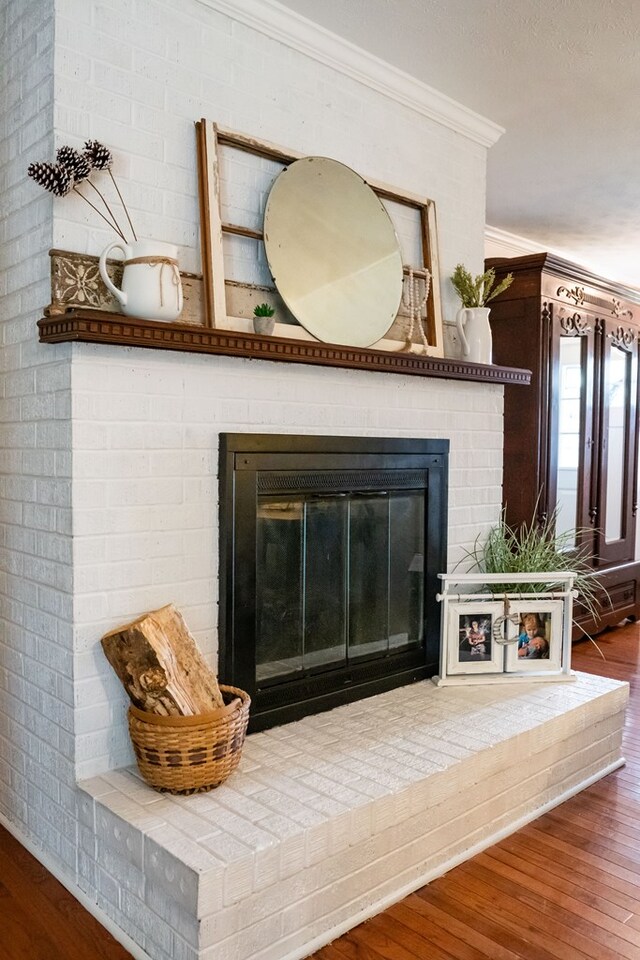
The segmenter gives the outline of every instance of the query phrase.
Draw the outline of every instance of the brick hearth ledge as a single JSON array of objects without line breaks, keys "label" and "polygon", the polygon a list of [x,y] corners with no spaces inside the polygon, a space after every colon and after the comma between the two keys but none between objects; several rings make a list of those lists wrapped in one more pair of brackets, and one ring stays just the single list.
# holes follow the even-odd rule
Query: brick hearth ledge
[{"label": "brick hearth ledge", "polygon": [[575,682],[435,688],[428,680],[248,737],[239,771],[214,792],[188,797],[162,795],[145,786],[134,769],[114,771],[82,783],[79,797],[81,826],[80,886],[154,960],[297,960],[622,764],[620,748],[628,684],[578,673]]}]

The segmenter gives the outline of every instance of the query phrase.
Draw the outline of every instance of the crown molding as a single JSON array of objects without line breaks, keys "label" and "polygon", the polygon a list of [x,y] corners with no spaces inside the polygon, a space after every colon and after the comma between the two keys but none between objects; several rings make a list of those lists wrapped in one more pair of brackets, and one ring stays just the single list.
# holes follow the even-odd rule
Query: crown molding
[{"label": "crown molding", "polygon": [[497,243],[508,251],[510,256],[520,256],[529,254],[546,252],[550,249],[548,245],[542,245],[528,238],[505,231],[487,224],[485,227],[485,241]]},{"label": "crown molding", "polygon": [[333,33],[303,17],[274,0],[196,0],[199,4],[215,10],[280,42],[330,67],[426,117],[488,148],[494,144],[504,132],[504,128],[469,109],[408,74]]}]

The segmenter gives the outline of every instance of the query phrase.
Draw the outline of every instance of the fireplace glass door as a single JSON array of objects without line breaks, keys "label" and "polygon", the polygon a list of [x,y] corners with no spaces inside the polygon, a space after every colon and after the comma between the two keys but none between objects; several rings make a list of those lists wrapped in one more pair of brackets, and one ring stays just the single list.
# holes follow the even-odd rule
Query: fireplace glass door
[{"label": "fireplace glass door", "polygon": [[423,642],[423,622],[424,490],[379,491],[374,492],[319,494],[305,496],[269,495],[258,496],[256,558],[256,675],[259,685],[280,682],[284,679],[343,666],[349,663],[388,656],[389,652],[420,648]]},{"label": "fireplace glass door", "polygon": [[239,435],[224,435],[221,454],[220,678],[225,682],[246,689],[252,697],[252,729],[259,729],[434,674],[438,665],[440,609],[435,597],[446,562],[446,485],[448,445],[446,441]]}]

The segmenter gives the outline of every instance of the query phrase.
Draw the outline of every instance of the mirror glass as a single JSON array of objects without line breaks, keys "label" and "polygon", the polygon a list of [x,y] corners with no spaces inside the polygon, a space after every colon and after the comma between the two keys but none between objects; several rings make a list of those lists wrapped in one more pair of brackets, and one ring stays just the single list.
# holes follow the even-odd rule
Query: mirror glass
[{"label": "mirror glass", "polygon": [[395,320],[401,300],[403,276],[402,258],[396,234],[388,214],[377,195],[353,170],[329,158],[309,157],[295,161],[276,178],[269,195],[264,217],[264,240],[268,264],[277,289],[288,307],[306,330],[321,341],[356,346],[369,346],[382,338]]},{"label": "mirror glass", "polygon": [[[556,488],[557,517],[556,532],[558,536],[567,534],[579,526],[578,507],[580,452],[584,444],[581,413],[583,402],[582,397],[584,386],[582,350],[583,337],[561,337],[559,342],[558,445]],[[566,538],[566,548],[576,547],[575,534]]]},{"label": "mirror glass", "polygon": [[628,380],[627,371],[630,355],[618,347],[610,345],[608,395],[609,418],[607,435],[606,500],[605,542],[609,543],[621,539],[623,532],[623,513],[626,413],[628,406]]}]

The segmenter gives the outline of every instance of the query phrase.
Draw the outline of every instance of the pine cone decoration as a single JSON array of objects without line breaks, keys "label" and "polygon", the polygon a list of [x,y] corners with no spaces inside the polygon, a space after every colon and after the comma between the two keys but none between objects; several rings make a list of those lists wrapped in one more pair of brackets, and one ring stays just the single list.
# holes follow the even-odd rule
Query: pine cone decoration
[{"label": "pine cone decoration", "polygon": [[87,179],[91,173],[91,165],[87,157],[71,146],[63,146],[57,150],[56,159],[60,165],[69,171],[74,182],[78,183]]},{"label": "pine cone decoration", "polygon": [[[38,162],[30,164],[27,171],[29,177],[46,190],[59,197],[64,197],[72,190],[92,208],[110,228],[115,230],[119,237],[126,243],[126,233],[105,197],[90,179],[94,170],[108,171],[134,240],[138,240],[127,208],[111,170],[113,158],[109,149],[97,140],[86,140],[82,152],[73,147],[66,145],[59,148],[56,155],[57,164]],[[75,183],[87,182],[94,189],[102,204],[102,209],[93,202],[80,190],[76,189]]]},{"label": "pine cone decoration", "polygon": [[67,195],[71,189],[73,181],[71,173],[64,167],[44,162],[37,162],[29,165],[27,175],[46,190],[59,197],[63,197]]},{"label": "pine cone decoration", "polygon": [[84,154],[91,166],[92,167],[99,170],[106,170],[110,168],[113,162],[112,154],[108,148],[96,140],[87,140],[84,146]]}]

